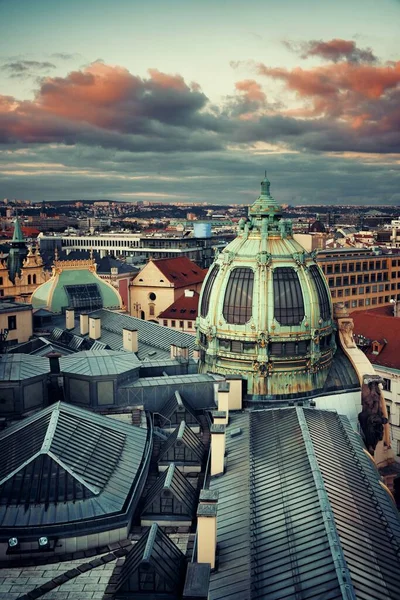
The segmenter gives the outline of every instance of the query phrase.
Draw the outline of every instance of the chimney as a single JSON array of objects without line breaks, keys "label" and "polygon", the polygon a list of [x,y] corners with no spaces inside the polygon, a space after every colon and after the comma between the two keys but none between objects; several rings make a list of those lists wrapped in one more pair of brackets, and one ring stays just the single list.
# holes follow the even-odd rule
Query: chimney
[{"label": "chimney", "polygon": [[226,382],[220,382],[218,389],[218,411],[225,412],[226,414],[226,425],[229,421],[229,407],[230,385]]},{"label": "chimney", "polygon": [[87,335],[89,332],[89,315],[85,313],[81,313],[83,314],[80,314],[80,334],[83,335]]},{"label": "chimney", "polygon": [[89,338],[95,340],[96,340],[100,339],[101,335],[101,321],[100,317],[89,317]]},{"label": "chimney", "polygon": [[211,476],[221,475],[224,473],[225,463],[225,425],[217,425],[213,424],[210,429],[211,435]]},{"label": "chimney", "polygon": [[199,360],[200,358],[200,350],[197,348],[196,347],[193,351],[193,359],[195,360]]},{"label": "chimney", "polygon": [[231,375],[226,377],[226,379],[229,385],[229,410],[242,410],[242,405],[243,383],[241,375]]},{"label": "chimney", "polygon": [[217,502],[209,503],[200,502],[197,511],[197,563],[210,563],[211,569],[215,568],[217,534]]},{"label": "chimney", "polygon": [[178,348],[179,352],[180,359],[187,362],[189,359],[189,347],[187,346],[183,346]]},{"label": "chimney", "polygon": [[170,347],[170,359],[175,359],[177,355],[177,346],[175,344],[171,344]]},{"label": "chimney", "polygon": [[131,329],[123,328],[123,348],[125,351],[137,353],[138,351],[138,329]]},{"label": "chimney", "polygon": [[208,600],[209,596],[210,568],[210,564],[204,563],[194,562],[188,564],[186,574],[185,584],[182,596],[183,600]]},{"label": "chimney", "polygon": [[228,425],[228,414],[226,411],[214,410],[216,411],[212,411],[213,423],[213,424],[218,425]]},{"label": "chimney", "polygon": [[184,296],[187,297],[194,297],[194,290],[185,289],[184,292]]},{"label": "chimney", "polygon": [[65,326],[67,330],[71,330],[74,329],[75,325],[75,317],[74,310],[75,309],[67,308],[65,312]]},{"label": "chimney", "polygon": [[48,357],[50,365],[50,370],[51,374],[59,374],[60,372],[60,368],[59,359],[61,356],[61,354],[56,352],[52,352],[48,354]]}]

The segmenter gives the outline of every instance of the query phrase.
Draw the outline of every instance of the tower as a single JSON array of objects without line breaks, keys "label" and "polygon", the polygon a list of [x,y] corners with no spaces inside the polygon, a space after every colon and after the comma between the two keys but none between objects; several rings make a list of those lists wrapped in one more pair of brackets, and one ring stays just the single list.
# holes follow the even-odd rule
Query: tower
[{"label": "tower", "polygon": [[18,216],[16,216],[12,241],[10,243],[10,250],[7,262],[7,266],[10,280],[14,285],[17,275],[20,276],[24,260],[28,253],[26,244],[19,221]]}]

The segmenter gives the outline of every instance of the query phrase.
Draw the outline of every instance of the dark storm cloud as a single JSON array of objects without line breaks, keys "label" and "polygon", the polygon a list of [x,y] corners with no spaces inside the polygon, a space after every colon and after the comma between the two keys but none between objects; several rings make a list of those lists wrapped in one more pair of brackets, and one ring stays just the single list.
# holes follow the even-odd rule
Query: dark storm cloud
[{"label": "dark storm cloud", "polygon": [[[34,197],[39,180],[43,196],[65,198],[110,196],[133,200],[150,188],[156,195],[180,193],[178,198],[196,201],[250,201],[258,190],[254,182],[266,167],[274,172],[279,183],[280,201],[333,202],[363,200],[396,202],[399,186],[397,166],[389,154],[400,151],[400,62],[384,65],[344,61],[304,69],[286,69],[251,63],[254,78],[237,80],[233,93],[219,106],[214,106],[196,83],[188,84],[182,77],[150,69],[147,77],[138,77],[123,68],[96,62],[65,77],[47,77],[41,79],[33,101],[18,101],[9,95],[0,97],[0,195]],[[376,164],[357,158],[326,157],[326,153],[376,153]],[[271,100],[276,81],[284,88],[283,100],[294,95],[297,106]]]},{"label": "dark storm cloud", "polygon": [[46,72],[57,67],[53,63],[46,61],[22,60],[17,60],[5,63],[0,67],[9,77],[14,78],[25,78],[31,76],[36,76],[40,72]]},{"label": "dark storm cloud", "polygon": [[288,49],[298,54],[304,59],[315,56],[334,62],[339,62],[345,60],[354,63],[375,63],[378,59],[373,53],[371,48],[358,48],[355,42],[351,40],[346,40],[338,38],[327,41],[319,40],[313,40],[299,43],[288,41],[283,42]]},{"label": "dark storm cloud", "polygon": [[67,61],[75,59],[80,57],[82,56],[78,53],[55,52],[50,55],[53,58]]}]

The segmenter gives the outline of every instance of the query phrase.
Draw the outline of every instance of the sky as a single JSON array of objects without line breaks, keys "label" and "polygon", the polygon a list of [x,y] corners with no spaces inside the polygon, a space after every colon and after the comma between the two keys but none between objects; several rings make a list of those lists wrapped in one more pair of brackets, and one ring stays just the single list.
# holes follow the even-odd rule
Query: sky
[{"label": "sky", "polygon": [[107,199],[129,201],[243,203],[255,201],[265,168],[271,181],[271,192],[279,202],[293,204],[400,205],[400,48],[397,40],[400,27],[400,0],[286,0],[282,2],[267,0],[141,0],[0,0],[0,197],[32,200]]}]

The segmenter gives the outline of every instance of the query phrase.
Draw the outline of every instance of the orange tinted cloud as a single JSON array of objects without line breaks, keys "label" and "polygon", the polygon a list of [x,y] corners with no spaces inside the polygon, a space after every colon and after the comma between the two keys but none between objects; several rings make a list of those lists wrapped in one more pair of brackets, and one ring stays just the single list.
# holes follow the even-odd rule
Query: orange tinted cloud
[{"label": "orange tinted cloud", "polygon": [[243,93],[247,100],[251,102],[258,102],[262,103],[266,100],[266,96],[262,89],[261,85],[254,80],[246,79],[235,83],[236,90]]},{"label": "orange tinted cloud", "polygon": [[318,56],[331,61],[336,62],[343,60],[346,60],[350,62],[367,62],[369,63],[377,61],[375,56],[370,48],[363,49],[357,48],[355,41],[336,38],[328,41],[318,40],[313,40],[301,45],[303,58],[314,56]]}]

